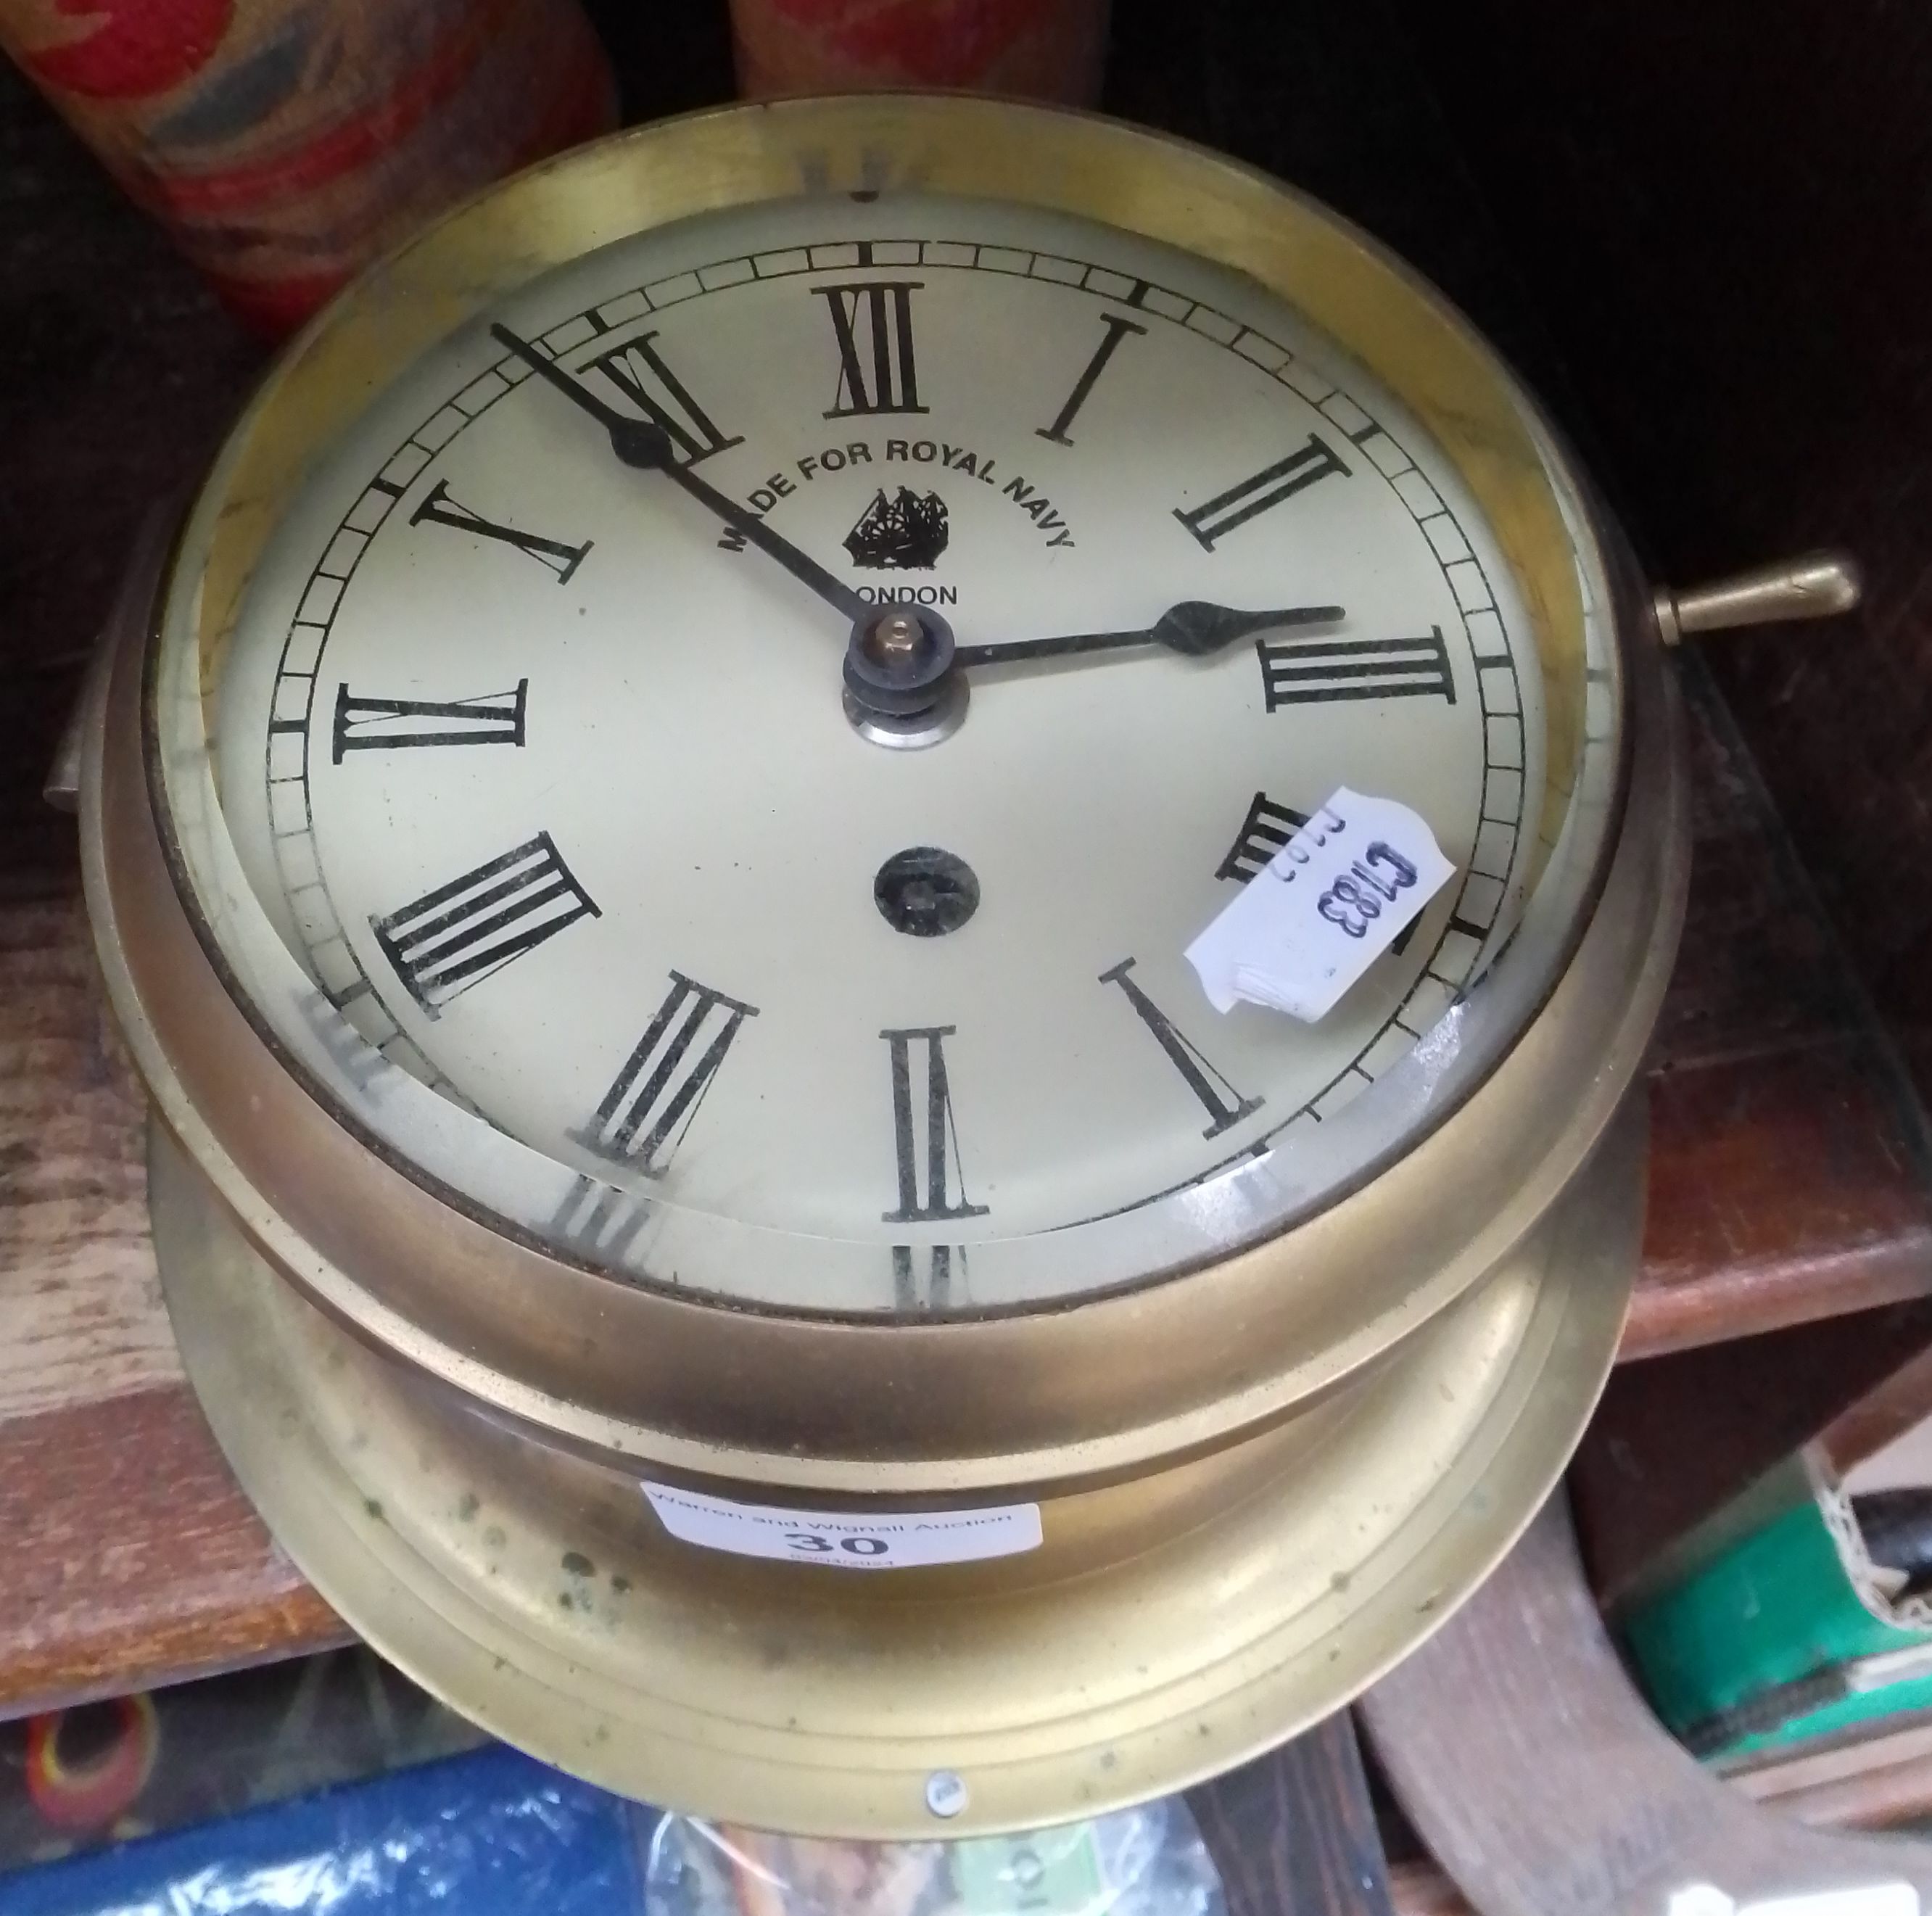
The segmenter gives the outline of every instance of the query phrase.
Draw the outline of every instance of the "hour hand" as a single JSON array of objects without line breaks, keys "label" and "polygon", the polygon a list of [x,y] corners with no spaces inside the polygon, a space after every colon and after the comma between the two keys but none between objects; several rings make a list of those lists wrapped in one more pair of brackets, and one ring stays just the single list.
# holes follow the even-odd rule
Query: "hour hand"
[{"label": "hour hand", "polygon": [[1159,646],[1190,657],[1206,657],[1257,632],[1289,626],[1340,622],[1346,616],[1344,608],[1334,604],[1248,611],[1208,602],[1190,601],[1174,605],[1149,627],[1133,630],[1066,634],[1044,638],[956,647],[954,664],[964,667],[1111,651],[1133,647]]}]

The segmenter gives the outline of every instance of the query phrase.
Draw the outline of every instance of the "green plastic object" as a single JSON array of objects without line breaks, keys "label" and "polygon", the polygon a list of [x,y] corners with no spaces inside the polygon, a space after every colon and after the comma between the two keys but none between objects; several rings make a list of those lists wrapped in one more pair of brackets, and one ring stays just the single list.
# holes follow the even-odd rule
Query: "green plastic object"
[{"label": "green plastic object", "polygon": [[1736,1508],[1714,1519],[1618,1619],[1618,1628],[1653,1706],[1666,1725],[1698,1756],[1715,1758],[1791,1744],[1888,1716],[1932,1708],[1932,1618],[1922,1600],[1894,1603],[1864,1548],[1849,1501],[1812,1459],[1802,1457],[1778,1480],[1781,1495],[1766,1496],[1763,1485],[1747,1496],[1750,1520],[1739,1523]]}]

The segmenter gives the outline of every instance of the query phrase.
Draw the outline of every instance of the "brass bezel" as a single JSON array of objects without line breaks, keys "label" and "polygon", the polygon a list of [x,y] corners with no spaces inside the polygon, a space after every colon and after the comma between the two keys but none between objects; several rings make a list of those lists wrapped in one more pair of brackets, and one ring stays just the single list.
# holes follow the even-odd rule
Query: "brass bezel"
[{"label": "brass bezel", "polygon": [[1512,563],[1544,648],[1556,808],[1582,738],[1583,644],[1575,540],[1592,543],[1612,594],[1629,750],[1618,845],[1587,930],[1556,989],[1508,1056],[1456,1112],[1366,1187],[1274,1240],[1202,1270],[1055,1311],[928,1324],[871,1324],[756,1314],[616,1283],[496,1232],[389,1165],[306,1092],[233,1002],[171,879],[141,755],[140,665],[147,634],[129,637],[109,673],[90,746],[86,804],[88,892],[110,993],[165,1120],[273,1265],[362,1336],[560,1444],[693,1476],[835,1495],[923,1498],[1104,1482],[1215,1447],[1278,1420],[1408,1336],[1523,1242],[1588,1157],[1637,1071],[1674,951],[1684,880],[1683,799],[1670,707],[1644,600],[1600,525],[1567,529],[1548,475],[1557,455],[1515,382],[1473,333],[1402,266],[1313,203],[1216,156],[1099,120],[975,99],[877,97],[726,111],[616,136],[500,187],[401,250],[328,310],[292,347],[239,424],[198,511],[203,691],[212,684],[254,557],[316,449],[399,366],[539,271],[643,226],[764,196],[891,185],[1010,198],[1078,211],[1228,264],[1292,298],[1398,392],[1466,472]]}]

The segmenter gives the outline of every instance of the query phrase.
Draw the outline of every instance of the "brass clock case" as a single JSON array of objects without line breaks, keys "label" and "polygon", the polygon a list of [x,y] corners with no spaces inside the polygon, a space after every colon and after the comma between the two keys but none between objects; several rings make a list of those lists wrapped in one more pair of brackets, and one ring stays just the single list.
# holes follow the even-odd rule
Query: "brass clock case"
[{"label": "brass clock case", "polygon": [[[554,1450],[486,1422],[456,1394],[409,1377],[280,1282],[170,1137],[157,1129],[150,1149],[151,1195],[170,1311],[187,1366],[219,1442],[278,1538],[340,1613],[415,1680],[508,1742],[604,1786],[665,1807],[795,1833],[883,1839],[966,1836],[1090,1816],[1184,1787],[1250,1759],[1340,1708],[1446,1618],[1495,1564],[1552,1489],[1612,1361],[1641,1237],[1645,1124],[1631,1111],[1541,1226],[1491,1275],[1350,1387],[1261,1435],[1173,1468],[1046,1502],[1042,1548],[995,1562],[864,1576],[749,1560],[677,1544],[656,1526],[628,1471]],[[934,1780],[958,1780],[954,1814],[934,1814]]]},{"label": "brass clock case", "polygon": [[[514,1741],[598,1780],[679,1806],[796,1829],[881,1835],[933,1830],[921,1780],[947,1768],[968,1786],[955,1831],[1035,1824],[1172,1788],[1263,1747],[1344,1701],[1429,1627],[1504,1550],[1554,1480],[1608,1367],[1636,1264],[1641,1127],[1626,1108],[1674,955],[1688,866],[1681,751],[1652,613],[1621,547],[1515,381],[1474,333],[1400,264],[1311,202],[1214,155],[1099,120],[974,99],[879,96],[725,111],[615,137],[493,190],[400,251],[334,304],[285,355],[236,428],[181,536],[149,629],[125,634],[94,687],[82,790],[87,892],[108,990],[164,1126],[154,1186],[164,1277],[190,1371],[236,1470],[295,1557],[357,1627],[432,1687]],[[881,192],[899,185],[1077,213],[1233,266],[1298,306],[1403,399],[1465,475],[1529,606],[1549,712],[1546,853],[1586,805],[1603,850],[1563,876],[1574,937],[1506,1054],[1406,1151],[1336,1204],[1220,1262],[1051,1309],[893,1324],[724,1308],[578,1265],[419,1178],[316,1089],[234,989],[184,874],[143,680],[160,644],[190,634],[204,694],[215,684],[250,572],[286,506],[340,426],[419,352],[545,269],[628,233],[709,210],[807,191]],[[760,1501],[897,1508],[1040,1499],[1046,1541],[1029,1556],[865,1579],[716,1555],[668,1540],[636,1490],[644,1475]],[[1622,754],[1590,792],[1588,676],[1622,712]],[[1586,592],[1615,637],[1609,667],[1586,670]]]}]

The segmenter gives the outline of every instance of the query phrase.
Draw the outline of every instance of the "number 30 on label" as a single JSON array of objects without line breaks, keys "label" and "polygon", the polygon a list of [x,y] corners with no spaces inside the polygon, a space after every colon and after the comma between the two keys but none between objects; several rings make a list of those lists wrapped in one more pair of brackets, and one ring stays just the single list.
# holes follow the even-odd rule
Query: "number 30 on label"
[{"label": "number 30 on label", "polygon": [[817,1531],[794,1531],[786,1534],[784,1541],[789,1549],[804,1555],[824,1555],[839,1550],[857,1558],[878,1558],[890,1555],[891,1546],[885,1539],[876,1536],[848,1534],[833,1538]]}]

